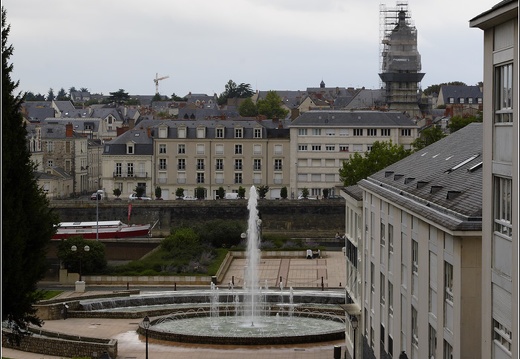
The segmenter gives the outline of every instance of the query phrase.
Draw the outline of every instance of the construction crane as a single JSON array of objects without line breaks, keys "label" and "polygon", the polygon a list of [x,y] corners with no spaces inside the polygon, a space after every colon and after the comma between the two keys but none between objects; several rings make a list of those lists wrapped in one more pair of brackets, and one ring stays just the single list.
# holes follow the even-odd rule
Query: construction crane
[{"label": "construction crane", "polygon": [[164,76],[160,77],[159,78],[158,73],[156,73],[156,78],[152,80],[155,82],[156,90],[156,94],[159,94],[159,81],[162,80],[169,78],[169,76]]}]

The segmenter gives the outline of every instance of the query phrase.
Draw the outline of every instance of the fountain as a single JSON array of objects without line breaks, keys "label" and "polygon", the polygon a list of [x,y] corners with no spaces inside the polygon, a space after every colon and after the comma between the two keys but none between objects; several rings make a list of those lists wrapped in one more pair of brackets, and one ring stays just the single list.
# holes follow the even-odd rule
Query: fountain
[{"label": "fountain", "polygon": [[[248,204],[249,216],[247,233],[247,258],[242,289],[235,288],[231,282],[228,287],[229,293],[224,293],[212,282],[208,295],[198,292],[193,294],[175,292],[175,298],[169,296],[140,299],[146,304],[133,304],[137,307],[147,305],[146,310],[138,313],[150,316],[160,315],[151,321],[147,336],[156,339],[187,343],[246,345],[263,345],[309,343],[338,340],[344,338],[345,327],[344,314],[338,310],[337,304],[344,302],[344,294],[306,291],[298,294],[299,303],[295,303],[295,294],[292,286],[285,294],[282,282],[278,290],[269,290],[266,282],[263,289],[260,283],[258,271],[260,258],[261,222],[257,208],[258,197],[256,188],[252,185]],[[83,307],[92,306],[98,308],[100,302],[92,303],[83,302]],[[337,303],[335,304],[319,304],[320,308],[308,304],[312,303]],[[137,332],[144,334],[144,328],[140,325]],[[326,305],[335,306],[335,310]],[[169,310],[167,315],[161,314]],[[149,303],[154,303],[154,309]]]}]

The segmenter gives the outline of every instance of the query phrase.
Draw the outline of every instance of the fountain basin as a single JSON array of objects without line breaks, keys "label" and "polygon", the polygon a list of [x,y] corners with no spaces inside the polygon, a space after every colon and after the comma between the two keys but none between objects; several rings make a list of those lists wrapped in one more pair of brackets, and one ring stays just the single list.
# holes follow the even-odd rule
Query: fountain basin
[{"label": "fountain basin", "polygon": [[[244,317],[236,317],[231,315],[214,318],[209,318],[210,312],[198,310],[184,313],[177,313],[152,320],[147,336],[155,339],[175,342],[220,345],[267,345],[312,343],[339,340],[344,339],[345,331],[345,324],[342,318],[332,314],[313,312],[296,312],[290,318],[286,316],[282,317],[274,315],[261,318],[251,326]],[[145,334],[145,330],[141,325],[137,331],[141,334]]]}]

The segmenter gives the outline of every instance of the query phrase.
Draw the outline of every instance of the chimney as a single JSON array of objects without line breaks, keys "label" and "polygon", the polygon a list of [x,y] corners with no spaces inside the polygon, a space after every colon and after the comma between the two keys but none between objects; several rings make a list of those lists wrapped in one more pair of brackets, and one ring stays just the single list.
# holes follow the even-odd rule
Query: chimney
[{"label": "chimney", "polygon": [[116,130],[116,135],[119,136],[123,134],[124,133],[129,130],[129,127],[127,126],[123,126],[121,127],[117,127]]},{"label": "chimney", "polygon": [[73,126],[71,122],[70,122],[66,124],[66,137],[73,137]]}]

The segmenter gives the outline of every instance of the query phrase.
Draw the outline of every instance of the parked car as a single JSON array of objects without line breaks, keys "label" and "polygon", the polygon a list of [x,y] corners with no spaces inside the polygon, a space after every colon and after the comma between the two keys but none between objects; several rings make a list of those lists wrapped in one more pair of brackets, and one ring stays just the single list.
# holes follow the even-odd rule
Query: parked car
[{"label": "parked car", "polygon": [[151,200],[151,198],[146,196],[144,196],[138,197],[136,193],[132,193],[129,197],[130,200]]},{"label": "parked car", "polygon": [[185,196],[181,198],[184,200],[195,200],[197,199],[192,196]]},{"label": "parked car", "polygon": [[104,190],[98,190],[98,191],[91,194],[90,199],[91,200],[96,200],[99,194],[99,200],[102,200],[106,198],[106,196]]}]

